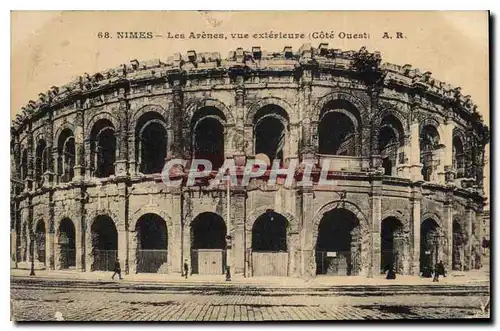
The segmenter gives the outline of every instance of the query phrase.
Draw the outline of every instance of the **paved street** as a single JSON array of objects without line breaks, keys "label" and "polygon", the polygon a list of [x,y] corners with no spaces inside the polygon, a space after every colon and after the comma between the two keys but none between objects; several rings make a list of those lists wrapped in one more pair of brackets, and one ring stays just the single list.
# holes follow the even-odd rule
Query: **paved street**
[{"label": "paved street", "polygon": [[11,286],[12,319],[18,321],[54,321],[58,311],[66,321],[210,321],[259,321],[377,319],[464,318],[477,317],[480,312],[481,302],[486,301],[487,295],[483,292],[456,293],[448,295],[439,294],[398,294],[393,293],[362,295],[351,295],[335,292],[280,290],[269,290],[257,288],[240,289],[236,287],[207,288],[204,292],[202,284],[198,288],[180,287],[173,287],[169,289],[113,287],[113,283],[84,287],[77,284],[73,286],[51,286],[50,284],[14,282]]}]

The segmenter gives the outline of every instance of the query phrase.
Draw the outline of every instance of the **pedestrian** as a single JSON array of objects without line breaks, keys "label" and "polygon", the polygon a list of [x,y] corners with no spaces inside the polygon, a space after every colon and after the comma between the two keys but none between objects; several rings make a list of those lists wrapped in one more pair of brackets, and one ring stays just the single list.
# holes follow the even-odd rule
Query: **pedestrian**
[{"label": "pedestrian", "polygon": [[440,260],[436,267],[436,273],[437,271],[438,275],[443,275],[441,276],[446,277],[446,274],[443,262],[441,261],[443,260]]},{"label": "pedestrian", "polygon": [[396,274],[393,267],[391,266],[388,271],[387,274],[386,279],[391,279],[389,280],[396,279]]},{"label": "pedestrian", "polygon": [[186,279],[188,278],[188,274],[189,268],[187,258],[184,263],[184,275]]},{"label": "pedestrian", "polygon": [[112,274],[112,279],[114,279],[115,275],[118,275],[120,280],[123,279],[121,275],[121,268],[120,263],[118,257],[115,262],[114,271],[113,276]]}]

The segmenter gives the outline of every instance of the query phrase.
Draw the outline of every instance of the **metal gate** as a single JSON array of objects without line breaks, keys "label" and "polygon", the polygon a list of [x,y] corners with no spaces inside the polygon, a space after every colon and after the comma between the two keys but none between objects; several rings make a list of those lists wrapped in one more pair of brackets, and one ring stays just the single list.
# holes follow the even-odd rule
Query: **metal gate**
[{"label": "metal gate", "polygon": [[102,271],[114,271],[114,268],[117,257],[117,250],[95,250],[94,253],[94,261],[92,270],[95,271],[97,270]]},{"label": "metal gate", "polygon": [[359,271],[359,260],[356,254],[352,254],[350,251],[336,252],[316,251],[316,274],[330,275],[335,276],[350,276],[357,275]]},{"label": "metal gate", "polygon": [[167,250],[151,249],[143,249],[141,250],[137,250],[137,273],[157,273],[163,264],[167,263],[168,252]]},{"label": "metal gate", "polygon": [[74,249],[70,249],[63,246],[60,251],[60,268],[63,269],[68,269],[76,266],[76,250]]},{"label": "metal gate", "polygon": [[223,249],[198,249],[196,250],[192,250],[191,255],[191,269],[193,274],[208,275],[220,275],[225,273],[226,261],[226,251]]},{"label": "metal gate", "polygon": [[251,260],[252,266],[252,276],[288,276],[288,252],[251,252],[252,256]]}]

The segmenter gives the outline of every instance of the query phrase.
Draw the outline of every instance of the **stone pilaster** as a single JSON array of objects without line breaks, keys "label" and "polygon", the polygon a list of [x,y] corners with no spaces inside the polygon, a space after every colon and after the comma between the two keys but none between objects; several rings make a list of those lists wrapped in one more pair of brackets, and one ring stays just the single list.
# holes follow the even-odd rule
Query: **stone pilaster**
[{"label": "stone pilaster", "polygon": [[116,140],[118,144],[116,160],[115,165],[115,173],[116,177],[123,177],[127,175],[127,163],[129,158],[128,151],[128,114],[129,108],[128,103],[126,98],[125,89],[121,88],[119,91],[118,101],[119,100],[118,112],[119,120],[119,129],[116,133]]},{"label": "stone pilaster", "polygon": [[422,168],[422,164],[420,162],[420,153],[419,130],[419,122],[413,122],[410,126],[410,152],[409,156],[410,170],[410,178],[414,181],[419,181],[423,179],[421,172]]},{"label": "stone pilaster", "polygon": [[371,229],[372,257],[371,270],[367,270],[367,276],[372,277],[379,274],[381,268],[380,264],[381,260],[381,228],[382,216],[381,203],[382,183],[381,178],[375,178],[372,182],[372,190],[370,199],[371,211]]},{"label": "stone pilaster", "polygon": [[467,240],[465,246],[464,254],[465,266],[465,270],[472,270],[473,262],[473,231],[472,227],[473,227],[474,216],[474,212],[471,207],[467,207],[465,214],[465,218],[466,236]]},{"label": "stone pilaster", "polygon": [[301,255],[300,273],[303,278],[308,279],[315,276],[316,271],[315,254],[315,244],[312,239],[312,234],[315,229],[313,229],[314,209],[314,196],[312,188],[302,188],[302,226],[300,230]]},{"label": "stone pilaster", "polygon": [[446,260],[442,260],[444,261],[446,270],[452,270],[453,265],[452,261],[453,253],[453,204],[452,206],[453,198],[453,191],[447,193],[448,197],[444,205],[444,219],[446,228],[445,229],[446,237],[444,251],[444,255],[446,258]]},{"label": "stone pilaster", "polygon": [[239,275],[244,274],[245,268],[245,233],[246,197],[246,191],[237,189],[233,192],[231,202],[231,219],[232,231],[231,235],[232,239],[232,252],[231,257],[233,262],[232,265],[232,274],[237,274]]},{"label": "stone pilaster", "polygon": [[47,160],[42,160],[42,162],[47,162],[47,168],[44,174],[43,173],[44,179],[44,187],[49,188],[47,187],[52,187],[53,183],[54,175],[54,165],[53,152],[52,154],[54,144],[53,129],[53,124],[52,113],[49,112],[49,116],[45,123],[45,133],[46,141],[47,145],[46,146]]},{"label": "stone pilaster", "polygon": [[55,224],[54,202],[53,202],[51,197],[49,204],[49,216],[46,242],[46,268],[50,270],[54,270],[55,268]]},{"label": "stone pilaster", "polygon": [[[73,181],[78,182],[82,180],[85,173],[85,159],[87,156],[87,166],[91,165],[90,160],[90,142],[84,142],[84,133],[83,129],[84,123],[84,113],[82,108],[81,110],[81,103],[77,103],[78,110],[77,111],[75,121],[75,129],[74,133],[75,145],[75,157],[74,176]],[[87,151],[86,155],[84,151]],[[90,174],[87,175],[90,177]]]},{"label": "stone pilaster", "polygon": [[174,157],[180,157],[184,155],[184,148],[183,143],[184,139],[183,134],[183,129],[184,123],[183,117],[184,97],[183,93],[181,77],[173,75],[170,80],[171,80],[172,90],[173,114],[173,123],[175,123],[173,127],[174,134],[173,135],[173,139],[172,152]]},{"label": "stone pilaster", "polygon": [[413,188],[412,193],[412,197],[410,198],[412,214],[411,217],[411,226],[412,264],[412,275],[419,275],[420,271],[420,254],[421,216],[421,190],[418,186]]}]

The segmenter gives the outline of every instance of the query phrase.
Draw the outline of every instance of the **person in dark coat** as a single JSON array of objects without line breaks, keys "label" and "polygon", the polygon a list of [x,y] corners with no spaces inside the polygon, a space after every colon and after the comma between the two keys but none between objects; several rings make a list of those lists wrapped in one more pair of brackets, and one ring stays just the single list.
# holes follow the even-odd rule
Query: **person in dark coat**
[{"label": "person in dark coat", "polygon": [[118,257],[115,262],[114,271],[113,276],[112,274],[112,279],[114,279],[115,275],[118,275],[120,280],[124,278],[121,277],[121,268],[120,263]]},{"label": "person in dark coat", "polygon": [[443,260],[440,260],[436,267],[436,273],[437,271],[438,275],[443,275],[441,276],[446,277],[446,274],[443,262],[441,261]]},{"label": "person in dark coat", "polygon": [[393,267],[390,267],[387,273],[386,279],[396,279],[396,274]]},{"label": "person in dark coat", "polygon": [[184,263],[184,275],[187,280],[188,276],[189,268],[187,258]]}]

